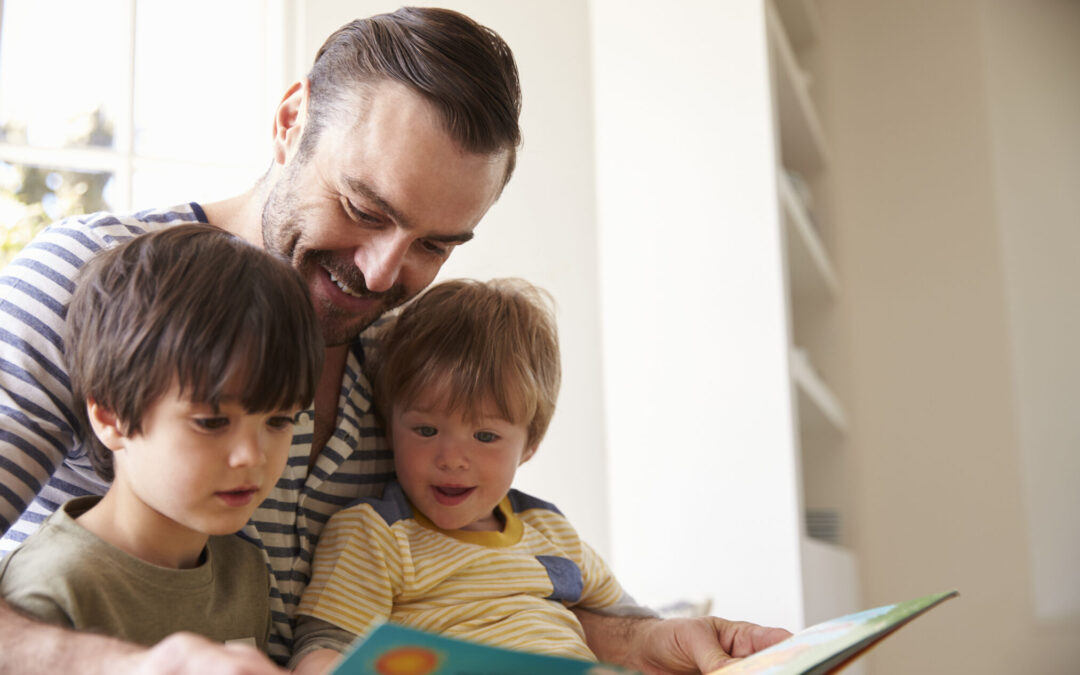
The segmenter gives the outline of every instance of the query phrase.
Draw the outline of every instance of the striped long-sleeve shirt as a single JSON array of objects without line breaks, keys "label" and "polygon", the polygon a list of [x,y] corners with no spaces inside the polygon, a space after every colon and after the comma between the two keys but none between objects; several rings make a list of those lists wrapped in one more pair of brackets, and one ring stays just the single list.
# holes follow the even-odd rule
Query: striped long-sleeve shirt
[{"label": "striped long-sleeve shirt", "polygon": [[[192,203],[166,209],[145,211],[128,216],[101,213],[64,220],[47,228],[4,269],[0,281],[0,533],[0,555],[10,551],[65,501],[76,496],[104,493],[108,486],[94,475],[74,416],[69,380],[63,360],[62,325],[78,269],[95,253],[144,232],[184,223],[208,221],[199,204]],[[287,468],[275,488],[240,534],[263,549],[271,575],[271,606],[274,630],[269,643],[270,655],[280,662],[287,661],[292,645],[291,620],[309,576],[314,544],[331,514],[361,496],[379,495],[392,473],[392,458],[371,407],[369,386],[361,372],[362,353],[359,341],[349,355],[341,387],[335,431],[309,473],[308,466],[314,423],[314,409],[302,412],[295,430]]]}]

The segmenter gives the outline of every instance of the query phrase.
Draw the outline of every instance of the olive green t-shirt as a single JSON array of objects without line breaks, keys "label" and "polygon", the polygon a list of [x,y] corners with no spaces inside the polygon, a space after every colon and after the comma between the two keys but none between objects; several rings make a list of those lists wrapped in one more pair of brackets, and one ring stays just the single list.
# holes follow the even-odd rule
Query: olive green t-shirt
[{"label": "olive green t-shirt", "polygon": [[220,642],[241,641],[265,651],[271,625],[268,570],[260,549],[235,535],[210,537],[200,565],[189,569],[165,568],[148,563],[114,547],[76,523],[74,519],[94,505],[101,497],[81,497],[68,502],[45,521],[39,530],[0,562],[0,595],[16,609],[47,622],[112,636],[148,646],[177,631],[190,631]]}]

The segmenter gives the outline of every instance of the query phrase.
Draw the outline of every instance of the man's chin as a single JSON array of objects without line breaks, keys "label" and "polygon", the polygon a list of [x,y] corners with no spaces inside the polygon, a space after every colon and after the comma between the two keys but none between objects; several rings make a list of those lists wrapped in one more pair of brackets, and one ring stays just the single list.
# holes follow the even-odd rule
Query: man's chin
[{"label": "man's chin", "polygon": [[326,347],[332,347],[352,344],[381,314],[371,318],[363,318],[353,317],[346,319],[334,317],[328,318],[320,317],[320,326],[322,330],[324,340]]}]

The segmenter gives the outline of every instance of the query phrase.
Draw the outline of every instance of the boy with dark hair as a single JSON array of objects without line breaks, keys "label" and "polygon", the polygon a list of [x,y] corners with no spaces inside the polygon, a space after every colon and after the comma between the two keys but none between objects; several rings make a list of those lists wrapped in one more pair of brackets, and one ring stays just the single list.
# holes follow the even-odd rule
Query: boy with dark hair
[{"label": "boy with dark hair", "polygon": [[295,657],[300,672],[322,672],[355,639],[385,620],[509,648],[595,660],[571,607],[610,610],[628,599],[609,569],[554,506],[510,488],[517,468],[534,454],[552,419],[560,382],[560,360],[555,321],[543,292],[524,282],[504,279],[485,283],[461,280],[436,285],[405,309],[383,338],[372,360],[375,399],[385,418],[398,476],[380,499],[363,499],[332,516],[319,542],[310,583],[300,604]]},{"label": "boy with dark hair", "polygon": [[68,501],[0,565],[0,594],[15,608],[46,621],[150,646],[178,631],[190,631],[220,642],[240,641],[265,651],[271,627],[266,560],[260,548],[236,535],[277,482],[288,456],[295,412],[311,403],[322,361],[322,338],[303,283],[290,265],[227,233],[207,225],[183,225],[140,236],[98,255],[83,267],[66,314],[65,352],[84,448],[95,471],[112,485],[103,497],[85,496]]}]

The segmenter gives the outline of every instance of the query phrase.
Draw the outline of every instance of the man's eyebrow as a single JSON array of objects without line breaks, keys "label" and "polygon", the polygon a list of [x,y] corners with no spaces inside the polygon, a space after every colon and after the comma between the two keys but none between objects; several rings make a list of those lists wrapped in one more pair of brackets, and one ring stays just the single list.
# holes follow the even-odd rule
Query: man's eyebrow
[{"label": "man's eyebrow", "polygon": [[[413,224],[363,180],[347,176],[343,178],[349,190],[372,202],[382,211],[388,215],[402,227],[407,230],[413,229]],[[470,241],[474,236],[473,232],[467,231],[462,233],[452,234],[444,234],[432,233],[423,238],[445,243],[464,243]]]}]

